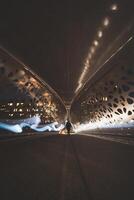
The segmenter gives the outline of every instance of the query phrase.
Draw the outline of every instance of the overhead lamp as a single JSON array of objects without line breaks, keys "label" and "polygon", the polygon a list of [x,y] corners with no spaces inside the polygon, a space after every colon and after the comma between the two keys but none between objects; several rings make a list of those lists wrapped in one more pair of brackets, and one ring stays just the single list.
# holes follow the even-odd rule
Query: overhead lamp
[{"label": "overhead lamp", "polygon": [[87,64],[86,66],[85,64],[85,70],[89,69],[88,68]]},{"label": "overhead lamp", "polygon": [[107,16],[104,20],[103,24],[105,24],[103,25],[107,27],[109,24],[109,20]]},{"label": "overhead lamp", "polygon": [[93,47],[91,47],[91,53],[94,53],[95,52],[95,48]]},{"label": "overhead lamp", "polygon": [[92,58],[92,54],[90,52],[88,55],[89,60],[90,59]]},{"label": "overhead lamp", "polygon": [[89,60],[87,59],[85,63],[85,65],[89,65]]},{"label": "overhead lamp", "polygon": [[98,32],[98,36],[100,39],[103,35],[103,33],[100,29]]},{"label": "overhead lamp", "polygon": [[97,40],[95,40],[94,43],[95,46],[99,46],[97,45],[99,44]]},{"label": "overhead lamp", "polygon": [[118,8],[117,4],[112,4],[110,8],[112,11],[117,11],[118,9]]}]

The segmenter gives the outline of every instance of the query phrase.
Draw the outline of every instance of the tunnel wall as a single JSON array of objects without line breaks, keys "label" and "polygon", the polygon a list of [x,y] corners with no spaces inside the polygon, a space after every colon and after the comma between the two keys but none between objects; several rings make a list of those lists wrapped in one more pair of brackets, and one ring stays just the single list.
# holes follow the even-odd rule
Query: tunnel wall
[{"label": "tunnel wall", "polygon": [[[55,91],[44,81],[36,74],[29,68],[26,66],[20,61],[4,49],[0,48],[0,84],[4,84],[5,82],[9,82],[9,85],[13,85],[14,86],[21,92],[24,97],[24,99],[28,99],[30,105],[40,111],[42,122],[44,121],[45,117],[49,118],[51,122],[56,121],[60,121],[64,119],[66,112],[65,107],[62,101]],[[29,116],[33,116],[37,113],[32,111],[35,109],[30,108],[31,112]],[[4,116],[6,112],[2,113],[0,109],[0,119]],[[17,98],[16,100],[14,96],[14,101],[17,102]],[[7,97],[5,95],[5,103]],[[28,104],[28,102],[26,105],[24,101],[25,106],[29,105]],[[5,88],[6,91],[9,88]],[[11,96],[11,99],[13,99],[13,96]],[[24,115],[23,117],[28,117]]]},{"label": "tunnel wall", "polygon": [[72,121],[80,125],[82,124],[84,128],[88,129],[101,128],[107,128],[130,127],[134,127],[134,63],[132,54],[133,46],[132,48],[125,50],[122,55],[120,55],[116,58],[108,65],[106,65],[103,73],[97,78],[90,84],[85,86],[83,90],[75,100],[72,106],[71,112],[72,114]]}]

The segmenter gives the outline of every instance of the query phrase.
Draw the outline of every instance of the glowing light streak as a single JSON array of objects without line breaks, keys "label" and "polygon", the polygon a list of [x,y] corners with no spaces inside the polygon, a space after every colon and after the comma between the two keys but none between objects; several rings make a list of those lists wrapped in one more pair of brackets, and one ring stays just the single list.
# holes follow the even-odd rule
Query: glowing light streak
[{"label": "glowing light streak", "polygon": [[22,131],[22,129],[19,124],[13,125],[11,125],[3,123],[0,122],[0,129],[2,129],[10,131],[16,133],[21,133]]},{"label": "glowing light streak", "polygon": [[41,121],[39,116],[34,116],[34,117],[26,119],[22,121],[18,120],[18,123],[14,125],[9,124],[1,122],[0,123],[0,129],[2,129],[10,131],[16,133],[22,133],[24,128],[28,127],[29,128],[33,130],[38,132],[51,131],[59,131],[63,129],[64,127],[64,125],[62,124],[58,124],[58,122],[54,122],[50,124],[45,125],[41,127],[38,127],[38,126],[40,122]]}]

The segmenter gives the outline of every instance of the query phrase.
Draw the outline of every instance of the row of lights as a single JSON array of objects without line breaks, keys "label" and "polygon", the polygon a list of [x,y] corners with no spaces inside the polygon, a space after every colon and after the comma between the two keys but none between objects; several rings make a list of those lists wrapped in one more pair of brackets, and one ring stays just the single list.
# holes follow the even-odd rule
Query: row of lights
[{"label": "row of lights", "polygon": [[89,101],[88,102],[84,101],[80,104],[83,106],[85,104],[89,104],[97,102],[101,100],[102,101],[107,102],[108,101],[108,97],[104,96],[102,97],[100,98],[102,99],[96,99],[98,98],[93,99],[89,99]]},{"label": "row of lights", "polygon": [[[24,103],[20,103],[16,102],[18,103],[8,103],[7,105],[12,107],[13,105],[14,107],[16,104],[17,107],[21,105],[24,105]],[[46,103],[42,103],[40,102],[36,104],[38,106],[36,107],[41,107],[46,105]],[[55,106],[54,102],[53,105],[50,100],[48,103],[48,107],[50,107],[53,106],[51,107]],[[31,104],[28,105],[31,106]],[[4,107],[6,106],[5,104]],[[3,108],[3,105],[2,106]],[[17,109],[16,108],[16,110],[17,110]],[[14,105],[14,104],[15,104],[15,105]]]},{"label": "row of lights", "polygon": [[[46,113],[47,113],[47,116],[45,116],[47,118],[52,116],[52,114],[50,110],[47,110]],[[22,113],[22,110],[19,110],[19,113],[18,114],[19,114],[19,116],[24,116],[25,115],[25,113]],[[14,115],[16,116],[15,111],[13,111],[14,113],[9,113],[9,115],[10,117],[13,117]],[[44,114],[43,113],[38,113],[39,114],[39,116],[43,116]],[[40,111],[37,109],[33,111]],[[30,114],[30,117],[33,116]],[[21,113],[20,113],[21,112]]]},{"label": "row of lights", "polygon": [[[82,87],[83,83],[83,81],[87,73],[89,68],[90,68],[91,64],[91,60],[93,56],[94,55],[96,50],[99,45],[99,42],[102,37],[103,37],[103,33],[104,29],[108,27],[110,23],[110,21],[109,17],[105,17],[103,21],[103,27],[99,29],[97,33],[97,37],[93,42],[91,46],[87,57],[84,64],[84,68],[82,72],[78,81],[78,85],[75,91],[76,94],[78,90]],[[110,10],[113,12],[116,12],[118,10],[118,6],[117,4],[113,4],[110,6]]]},{"label": "row of lights", "polygon": [[[10,113],[9,116],[12,117],[16,114]],[[24,113],[20,113],[19,116],[24,116]]]},{"label": "row of lights", "polygon": [[[16,106],[23,105],[25,103],[16,103]],[[13,106],[13,103],[8,103],[8,106]]]}]

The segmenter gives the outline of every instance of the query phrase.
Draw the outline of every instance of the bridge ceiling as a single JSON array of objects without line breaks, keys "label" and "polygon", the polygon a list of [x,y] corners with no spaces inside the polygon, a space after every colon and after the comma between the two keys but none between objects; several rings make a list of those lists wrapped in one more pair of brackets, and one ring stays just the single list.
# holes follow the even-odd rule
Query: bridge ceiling
[{"label": "bridge ceiling", "polygon": [[[91,77],[98,68],[130,37],[133,29],[132,27],[133,23],[132,21],[133,17],[133,0],[122,0],[110,1],[102,0],[100,1],[96,0],[75,1],[70,0],[66,1],[31,1],[15,1],[6,2],[6,1],[1,2],[0,21],[0,44],[19,59],[29,66],[35,72],[51,85],[63,99],[69,101],[74,95],[76,89],[84,83],[87,78]],[[100,39],[99,44],[95,42],[96,39]],[[93,54],[91,60],[91,53]]]}]

